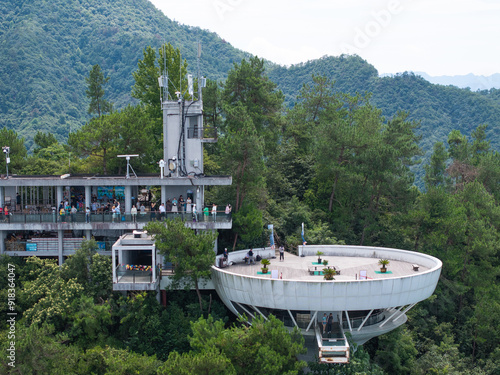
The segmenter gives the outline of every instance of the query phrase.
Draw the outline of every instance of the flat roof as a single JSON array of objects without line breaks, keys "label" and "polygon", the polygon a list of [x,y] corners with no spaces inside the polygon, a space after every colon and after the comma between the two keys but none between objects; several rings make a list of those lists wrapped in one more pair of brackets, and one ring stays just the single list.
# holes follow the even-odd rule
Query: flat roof
[{"label": "flat roof", "polygon": [[183,177],[167,177],[161,178],[159,173],[156,174],[141,174],[137,177],[133,176],[126,178],[125,174],[120,176],[114,175],[65,175],[59,176],[37,175],[12,175],[7,178],[3,177],[0,181],[1,186],[94,186],[98,185],[105,186],[137,186],[139,185],[152,186],[156,185],[165,186],[171,185],[176,186],[181,186],[190,185],[194,186],[221,185],[232,185],[232,176],[216,176],[200,175],[198,176],[190,175]]},{"label": "flat roof", "polygon": [[[390,260],[390,264],[387,267],[387,273],[380,273],[379,258],[374,258],[355,256],[340,256],[322,255],[320,259],[328,261],[328,267],[334,267],[341,273],[333,278],[339,281],[352,281],[359,280],[360,271],[367,271],[368,280],[373,279],[382,279],[395,278],[407,276],[417,275],[429,270],[429,268],[417,263],[419,271],[415,271],[412,263],[399,260]],[[281,272],[284,280],[323,281],[323,276],[318,274],[312,275],[309,269],[316,267],[319,272],[326,266],[316,264],[318,256],[312,255],[302,257],[285,252],[285,260],[280,262],[279,259],[279,254],[276,250],[276,259],[270,259],[271,263],[268,267],[270,271],[267,275],[259,273],[262,266],[259,261],[249,266],[243,262],[243,257],[241,257],[241,263],[235,263],[221,270],[244,276],[249,276],[267,279],[271,277],[271,270],[278,270],[278,276]]]}]

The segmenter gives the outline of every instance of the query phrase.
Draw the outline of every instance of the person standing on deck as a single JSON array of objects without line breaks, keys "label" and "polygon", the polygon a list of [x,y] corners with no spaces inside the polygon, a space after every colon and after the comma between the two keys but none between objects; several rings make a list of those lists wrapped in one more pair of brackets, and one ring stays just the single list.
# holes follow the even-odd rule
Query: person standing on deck
[{"label": "person standing on deck", "polygon": [[216,219],[217,209],[217,205],[214,203],[212,207],[212,212],[213,220],[215,223]]},{"label": "person standing on deck", "polygon": [[329,316],[328,315],[327,326],[327,333],[330,334],[332,330],[333,322],[333,316],[331,312]]}]

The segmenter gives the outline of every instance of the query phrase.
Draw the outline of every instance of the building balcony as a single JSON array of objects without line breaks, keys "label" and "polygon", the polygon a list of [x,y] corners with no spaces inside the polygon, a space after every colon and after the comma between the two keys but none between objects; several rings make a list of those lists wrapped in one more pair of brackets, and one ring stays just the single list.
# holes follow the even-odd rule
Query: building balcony
[{"label": "building balcony", "polygon": [[193,229],[203,229],[207,230],[218,229],[230,229],[232,226],[232,220],[231,215],[223,212],[219,212],[215,215],[209,214],[208,216],[201,213],[194,215],[190,212],[167,212],[163,214],[146,212],[135,215],[127,214],[95,213],[90,214],[87,221],[85,213],[80,213],[65,215],[60,215],[56,213],[16,213],[0,218],[0,230],[14,231],[17,230],[86,230],[99,229],[103,230],[110,229],[126,230],[141,229],[148,223],[152,221],[174,220],[176,219],[185,221],[187,226]]},{"label": "building balcony", "polygon": [[118,291],[124,291],[133,290],[137,291],[156,290],[158,286],[159,279],[159,275],[158,271],[154,276],[152,270],[142,269],[144,270],[139,270],[127,269],[126,266],[116,266],[115,277],[113,281],[113,290]]}]

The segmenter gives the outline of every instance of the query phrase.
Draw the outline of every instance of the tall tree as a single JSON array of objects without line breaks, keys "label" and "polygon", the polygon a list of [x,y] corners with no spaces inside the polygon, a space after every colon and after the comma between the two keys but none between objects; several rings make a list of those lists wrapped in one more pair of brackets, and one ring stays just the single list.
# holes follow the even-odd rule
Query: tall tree
[{"label": "tall tree", "polygon": [[108,101],[104,98],[105,94],[104,85],[109,81],[110,77],[104,77],[104,73],[102,71],[100,66],[97,64],[92,67],[88,77],[86,77],[86,82],[88,87],[85,92],[87,96],[90,100],[88,111],[89,114],[97,114],[97,117],[101,117],[102,114],[107,113],[112,111],[112,103]]},{"label": "tall tree", "polygon": [[[255,228],[253,225],[248,226],[248,222],[255,222],[252,218],[243,216],[249,215],[254,216],[258,210],[264,208],[267,200],[264,177],[265,169],[263,149],[263,141],[245,107],[240,102],[231,107],[225,107],[227,116],[225,125],[227,129],[220,141],[221,154],[221,165],[224,170],[232,174],[234,182],[232,186],[226,189],[231,191],[235,221],[243,225],[236,225],[234,229],[233,250],[236,246],[239,233],[244,235],[249,232],[256,234],[254,230],[248,231],[249,227]],[[248,207],[244,212],[238,213],[244,206]],[[262,231],[262,225],[258,228]]]},{"label": "tall tree", "polygon": [[[98,118],[93,118],[78,131],[69,134],[68,143],[73,149],[73,151],[82,156],[87,157],[91,157],[90,162],[90,166],[99,165],[101,170],[104,175],[108,174],[108,162],[117,155],[116,142],[119,137],[119,129],[118,114],[115,113],[109,116],[102,116]],[[96,157],[98,162],[93,162]]]},{"label": "tall tree", "polygon": [[162,114],[160,99],[162,95],[158,80],[160,76],[166,75],[168,79],[168,98],[164,96],[163,100],[175,100],[177,96],[176,92],[181,93],[184,98],[187,98],[187,61],[182,59],[180,50],[173,47],[170,43],[166,43],[158,49],[158,53],[150,45],[143,51],[143,59],[138,61],[138,67],[136,71],[132,73],[135,81],[132,91],[132,97],[140,100],[147,108],[153,118],[161,118]]},{"label": "tall tree", "polygon": [[120,173],[124,167],[123,160],[117,160],[116,155],[121,154],[139,154],[139,160],[135,161],[134,170],[151,171],[151,166],[159,158],[155,153],[155,143],[150,139],[151,130],[154,126],[154,122],[141,105],[135,106],[129,106],[120,111],[116,111],[98,118],[93,118],[79,130],[69,134],[68,143],[75,153],[84,157],[88,157],[85,162],[87,171],[102,171],[103,174],[107,174],[111,171],[115,173]]},{"label": "tall tree", "polygon": [[424,166],[425,172],[424,182],[427,189],[438,186],[443,185],[447,182],[446,171],[446,161],[448,160],[449,156],[442,142],[436,142],[433,147],[433,153],[431,156],[429,164]]},{"label": "tall tree", "polygon": [[[24,137],[19,137],[17,133],[14,130],[4,127],[0,129],[0,148],[5,146],[9,147],[9,155],[10,159],[9,168],[9,174],[14,173],[19,173],[25,165],[25,159],[27,155],[27,149],[26,149]],[[6,173],[6,156],[5,154],[0,157],[0,166],[1,174]]]},{"label": "tall tree", "polygon": [[225,111],[230,107],[240,105],[244,107],[248,116],[252,121],[258,134],[263,137],[266,153],[275,149],[281,129],[280,128],[282,122],[281,115],[283,103],[283,95],[281,91],[278,91],[274,82],[270,81],[265,72],[264,61],[256,56],[246,60],[242,60],[240,65],[235,63],[233,68],[229,73],[224,86],[224,90],[222,95]]},{"label": "tall tree", "polygon": [[[140,101],[151,120],[151,127],[149,130],[147,144],[152,146],[151,151],[152,159],[156,162],[162,158],[163,142],[163,132],[162,109],[160,98],[163,97],[163,100],[176,100],[178,92],[185,99],[189,99],[187,80],[187,61],[182,58],[180,50],[173,47],[170,43],[166,43],[158,49],[157,53],[153,47],[149,46],[143,51],[143,59],[138,61],[138,66],[136,71],[132,73],[135,82],[132,88],[132,96]],[[159,80],[159,76],[167,76],[167,85],[166,96],[160,87]]]},{"label": "tall tree", "polygon": [[211,274],[211,266],[215,263],[214,243],[217,235],[208,231],[202,231],[197,234],[191,229],[186,227],[183,221],[177,220],[171,220],[166,224],[163,222],[151,222],[147,224],[145,228],[153,237],[155,241],[156,247],[169,263],[171,261],[175,268],[175,272],[172,278],[174,283],[194,286],[198,295],[200,310],[203,311],[203,307],[202,298],[199,285],[204,279],[208,279]]},{"label": "tall tree", "polygon": [[93,298],[94,302],[101,302],[108,299],[112,292],[112,282],[111,277],[112,271],[110,258],[97,253],[98,246],[96,241],[92,239],[88,241],[83,241],[80,248],[76,250],[74,255],[70,256],[63,265],[62,270],[62,277],[67,280],[74,279],[83,287],[86,295]]}]

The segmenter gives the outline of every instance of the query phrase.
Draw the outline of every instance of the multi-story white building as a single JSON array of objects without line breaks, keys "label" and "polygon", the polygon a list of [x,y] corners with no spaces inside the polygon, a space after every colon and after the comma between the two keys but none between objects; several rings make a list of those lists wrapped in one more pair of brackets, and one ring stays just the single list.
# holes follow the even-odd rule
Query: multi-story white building
[{"label": "multi-story white building", "polygon": [[[28,256],[57,257],[60,264],[79,247],[83,239],[96,238],[103,253],[111,255],[111,245],[124,233],[140,230],[151,220],[181,218],[186,221],[186,225],[194,229],[207,230],[231,229],[231,216],[224,213],[226,202],[207,202],[218,204],[218,213],[207,215],[203,212],[205,187],[215,185],[229,185],[233,182],[231,176],[205,176],[203,169],[203,143],[217,141],[216,129],[205,127],[202,120],[203,105],[201,100],[166,99],[162,101],[164,145],[164,159],[158,162],[158,173],[137,176],[133,170],[134,155],[122,155],[123,163],[127,165],[127,175],[117,176],[83,175],[41,176],[23,176],[11,175],[0,179],[0,207],[7,207],[11,215],[0,215],[0,252],[15,256]],[[78,212],[59,214],[60,201],[78,208]],[[120,214],[113,214],[104,208],[107,203],[111,206],[114,199],[120,202]],[[181,197],[192,202],[183,208],[178,201],[175,213],[172,199]],[[151,212],[151,200],[159,201],[155,208],[156,213]],[[133,205],[138,208],[137,216],[131,214]],[[88,218],[85,212],[86,206],[92,210]],[[166,207],[166,213],[160,212],[161,203]],[[193,216],[193,205],[196,205],[197,214]],[[134,263],[144,262],[140,257]],[[141,213],[141,205],[145,206]]]}]

